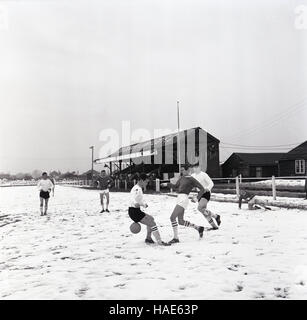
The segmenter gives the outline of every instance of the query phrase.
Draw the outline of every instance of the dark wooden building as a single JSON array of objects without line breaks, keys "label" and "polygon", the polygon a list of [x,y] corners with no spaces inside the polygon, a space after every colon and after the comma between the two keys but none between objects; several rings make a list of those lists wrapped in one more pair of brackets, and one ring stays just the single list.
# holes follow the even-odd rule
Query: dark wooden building
[{"label": "dark wooden building", "polygon": [[279,175],[278,166],[278,162],[285,153],[233,153],[222,165],[222,173],[223,177],[235,177],[241,174],[243,178],[244,177],[269,177],[273,175],[277,176]]},{"label": "dark wooden building", "polygon": [[306,175],[307,149],[307,141],[306,141],[301,144],[287,153],[283,155],[283,156],[279,161],[279,166],[280,176],[302,176]]},{"label": "dark wooden building", "polygon": [[165,173],[172,174],[179,171],[178,161],[179,147],[180,145],[180,164],[191,163],[198,161],[200,162],[203,170],[208,172],[211,177],[220,177],[219,152],[219,140],[201,128],[198,127],[180,131],[179,136],[177,132],[146,141],[121,148],[116,152],[102,158],[94,160],[96,164],[103,164],[108,166],[111,170],[124,173],[136,171],[139,172],[158,172],[159,175]]}]

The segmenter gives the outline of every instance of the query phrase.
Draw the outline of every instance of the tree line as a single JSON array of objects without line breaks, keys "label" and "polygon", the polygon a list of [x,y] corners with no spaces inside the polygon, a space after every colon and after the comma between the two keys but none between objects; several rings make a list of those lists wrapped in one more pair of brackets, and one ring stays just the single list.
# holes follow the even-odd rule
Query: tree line
[{"label": "tree line", "polygon": [[[40,178],[42,174],[42,170],[35,170],[31,173],[23,173],[21,172],[16,174],[4,173],[0,173],[0,179],[3,180],[13,181],[14,180],[25,180],[27,181],[36,180]],[[55,171],[46,172],[56,180],[73,179],[79,179],[84,178],[84,174],[82,175],[75,171],[68,171],[64,173],[61,172],[61,171],[57,171],[53,170]]]}]

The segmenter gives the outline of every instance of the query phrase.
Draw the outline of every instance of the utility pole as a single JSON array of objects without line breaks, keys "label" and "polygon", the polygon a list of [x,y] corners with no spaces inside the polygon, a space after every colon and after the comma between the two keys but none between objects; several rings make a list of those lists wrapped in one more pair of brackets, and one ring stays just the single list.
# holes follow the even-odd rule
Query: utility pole
[{"label": "utility pole", "polygon": [[94,167],[93,169],[94,161],[94,146],[90,146],[92,147],[88,148],[92,150],[91,155],[91,174],[92,186],[94,185],[93,181],[94,173]]},{"label": "utility pole", "polygon": [[180,141],[180,118],[179,101],[177,101],[177,128],[178,132],[177,145],[177,153],[178,151],[177,157],[177,161],[179,168],[179,172],[180,174],[181,164],[181,156],[180,158],[181,154]]}]

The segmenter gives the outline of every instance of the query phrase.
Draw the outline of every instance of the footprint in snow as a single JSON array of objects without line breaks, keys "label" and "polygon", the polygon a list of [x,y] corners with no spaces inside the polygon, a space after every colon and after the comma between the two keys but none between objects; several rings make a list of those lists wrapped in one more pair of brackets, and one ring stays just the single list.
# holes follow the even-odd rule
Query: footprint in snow
[{"label": "footprint in snow", "polygon": [[283,288],[277,287],[275,288],[274,289],[274,293],[275,297],[279,298],[283,298],[284,299],[288,298],[289,294],[289,288]]},{"label": "footprint in snow", "polygon": [[266,297],[264,292],[256,292],[255,296],[253,297],[256,299],[264,299]]},{"label": "footprint in snow", "polygon": [[83,287],[85,288],[81,288],[75,292],[76,295],[81,298],[82,297],[85,295],[88,289],[87,287]]},{"label": "footprint in snow", "polygon": [[233,264],[230,266],[226,268],[232,271],[238,271],[239,267],[244,267],[241,265],[237,264]]},{"label": "footprint in snow", "polygon": [[241,284],[237,284],[235,288],[235,292],[241,292],[243,289],[243,285]]}]

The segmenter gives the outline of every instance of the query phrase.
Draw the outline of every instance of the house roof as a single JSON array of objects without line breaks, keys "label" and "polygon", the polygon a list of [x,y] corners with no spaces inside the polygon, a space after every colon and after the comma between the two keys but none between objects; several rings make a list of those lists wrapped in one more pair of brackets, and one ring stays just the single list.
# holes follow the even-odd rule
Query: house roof
[{"label": "house roof", "polygon": [[274,165],[279,161],[284,154],[285,153],[234,153],[227,159],[229,159],[234,155],[238,156],[241,160],[251,165],[265,166]]},{"label": "house roof", "polygon": [[291,150],[283,156],[280,160],[293,160],[306,159],[307,161],[307,141],[303,142],[303,143]]},{"label": "house roof", "polygon": [[[165,146],[167,146],[174,143],[174,139],[179,134],[176,132],[153,139],[138,143],[132,144],[128,146],[122,147],[117,151],[103,158],[94,160],[97,163],[101,163],[109,161],[115,161],[120,156],[126,156],[125,159],[132,158],[149,156],[155,153],[151,152],[153,142],[153,149],[156,150],[162,148],[163,140],[164,139]],[[194,127],[196,128],[192,128],[185,130],[181,130],[180,133],[187,132],[187,135],[194,134],[195,130],[201,130],[207,133],[207,138],[214,141],[221,142],[219,140],[210,134],[199,127]],[[132,151],[136,149],[138,151]]]}]

